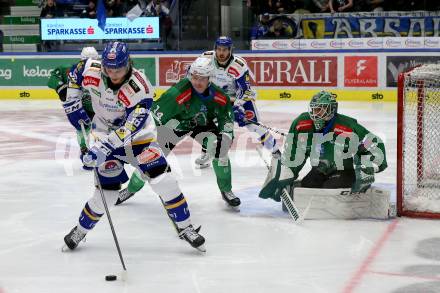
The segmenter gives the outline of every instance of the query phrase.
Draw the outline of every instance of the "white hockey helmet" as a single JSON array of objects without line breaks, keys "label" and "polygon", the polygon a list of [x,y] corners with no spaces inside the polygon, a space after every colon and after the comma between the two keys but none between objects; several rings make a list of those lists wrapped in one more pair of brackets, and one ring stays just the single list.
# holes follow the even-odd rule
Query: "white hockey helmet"
[{"label": "white hockey helmet", "polygon": [[198,57],[191,65],[189,71],[190,75],[197,75],[205,77],[210,77],[213,73],[214,70],[214,66],[211,58],[203,57]]},{"label": "white hockey helmet", "polygon": [[81,52],[81,59],[89,59],[87,58],[98,59],[99,57],[99,55],[97,51],[94,47],[84,47]]}]

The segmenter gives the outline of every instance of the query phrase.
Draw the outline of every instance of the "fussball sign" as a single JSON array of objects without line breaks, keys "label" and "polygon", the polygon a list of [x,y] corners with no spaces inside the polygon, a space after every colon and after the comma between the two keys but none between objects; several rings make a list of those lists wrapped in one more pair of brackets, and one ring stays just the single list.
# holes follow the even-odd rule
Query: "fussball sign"
[{"label": "fussball sign", "polygon": [[41,19],[41,40],[84,40],[107,39],[159,39],[159,17],[138,17],[131,21],[128,18],[122,17],[117,18],[106,18],[106,26],[104,30],[98,27],[98,21],[94,19],[83,18],[79,19],[65,18],[45,19]]}]

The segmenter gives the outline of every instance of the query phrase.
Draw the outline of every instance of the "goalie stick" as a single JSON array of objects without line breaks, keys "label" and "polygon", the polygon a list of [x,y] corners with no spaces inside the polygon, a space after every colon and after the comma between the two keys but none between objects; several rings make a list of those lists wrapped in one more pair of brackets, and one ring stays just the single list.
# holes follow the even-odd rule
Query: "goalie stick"
[{"label": "goalie stick", "polygon": [[[298,224],[302,222],[304,218],[301,214],[299,210],[296,206],[292,199],[288,194],[287,190],[284,187],[283,189],[280,196],[283,203],[286,207],[289,214],[294,221]],[[256,150],[264,162],[268,170],[270,169],[270,165],[269,164],[264,157],[262,151],[261,146],[257,146]]]},{"label": "goalie stick", "polygon": [[245,119],[247,120],[246,121],[250,123],[261,127],[273,132],[281,135],[285,137],[287,136],[286,132],[284,132],[280,130],[270,127],[259,122],[254,121]]},{"label": "goalie stick", "polygon": [[[123,272],[121,274],[121,278],[124,282],[125,281],[127,277],[127,270],[125,264],[119,244],[112,221],[108,207],[105,198],[103,190],[101,184],[99,180],[97,169],[96,167],[93,168],[96,184],[98,189],[100,193],[101,197],[105,210],[106,214],[112,233],[113,237],[121,263],[123,268]],[[80,121],[81,130],[86,142],[87,149],[89,149],[89,143],[88,136],[85,130],[84,124]]]}]

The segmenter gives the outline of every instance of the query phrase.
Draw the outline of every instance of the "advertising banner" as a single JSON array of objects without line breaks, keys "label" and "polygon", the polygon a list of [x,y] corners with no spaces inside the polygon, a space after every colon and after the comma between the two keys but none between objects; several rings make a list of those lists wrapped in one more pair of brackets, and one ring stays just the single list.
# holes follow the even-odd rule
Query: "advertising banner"
[{"label": "advertising banner", "polygon": [[[330,72],[337,72],[337,56],[323,57],[318,56],[298,57],[274,57],[270,56],[264,57],[249,57],[243,56],[249,66],[252,84],[256,86],[337,86],[337,75]],[[169,86],[175,83],[184,77],[191,63],[196,57],[159,57],[159,86]]]},{"label": "advertising banner", "polygon": [[[58,66],[77,63],[79,61],[79,57],[65,58],[53,58],[49,57],[47,58],[29,59],[8,58],[0,59],[0,86],[47,86],[47,83],[52,71]],[[151,58],[133,58],[134,66],[144,73],[151,81],[152,85],[156,85],[155,70],[155,57]]]},{"label": "advertising banner", "polygon": [[344,56],[344,87],[378,87],[378,63],[377,56]]},{"label": "advertising banner", "polygon": [[349,50],[372,49],[398,49],[402,50],[407,49],[411,50],[418,49],[433,49],[440,48],[440,37],[381,37],[377,38],[356,38],[334,39],[285,39],[263,40],[251,40],[251,50],[263,50],[333,50],[337,51],[342,49]]},{"label": "advertising banner", "polygon": [[399,73],[403,72],[411,68],[421,64],[440,64],[440,55],[438,56],[386,56],[386,83],[387,87],[397,87],[397,82]]},{"label": "advertising banner", "polygon": [[397,12],[392,14],[384,14],[383,16],[365,17],[357,15],[337,16],[330,15],[322,18],[302,18],[301,23],[303,30],[304,37],[309,39],[322,37],[325,38],[354,38],[358,37],[362,38],[369,37],[373,38],[378,37],[396,37],[439,36],[440,26],[440,15],[434,16],[427,15],[422,17],[416,16],[401,15]]},{"label": "advertising banner", "polygon": [[170,86],[176,83],[186,76],[186,74],[191,64],[196,58],[196,56],[192,57],[159,57],[159,86]]},{"label": "advertising banner", "polygon": [[95,19],[82,18],[81,20],[69,18],[49,19],[41,19],[41,40],[81,40],[104,39],[159,39],[159,17],[139,17],[131,21],[125,17],[117,17],[115,18],[107,18],[105,31],[98,27],[98,21]]}]

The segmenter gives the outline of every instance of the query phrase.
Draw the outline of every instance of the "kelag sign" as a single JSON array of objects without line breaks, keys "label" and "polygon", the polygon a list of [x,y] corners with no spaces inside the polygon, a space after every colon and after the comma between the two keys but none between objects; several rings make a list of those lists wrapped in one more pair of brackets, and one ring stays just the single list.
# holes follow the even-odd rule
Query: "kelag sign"
[{"label": "kelag sign", "polygon": [[[52,71],[57,67],[61,65],[66,65],[78,63],[79,58],[48,58],[28,59],[0,59],[0,86],[46,86]],[[155,59],[148,57],[146,58],[133,58],[134,66],[148,77],[153,86],[156,84],[155,73]]]},{"label": "kelag sign", "polygon": [[127,18],[121,17],[119,18],[107,18],[106,23],[105,31],[98,27],[98,21],[95,19],[71,19],[67,18],[53,19],[41,19],[41,40],[79,40],[102,39],[155,39],[159,38],[159,21],[158,17],[139,17],[131,21]]}]

